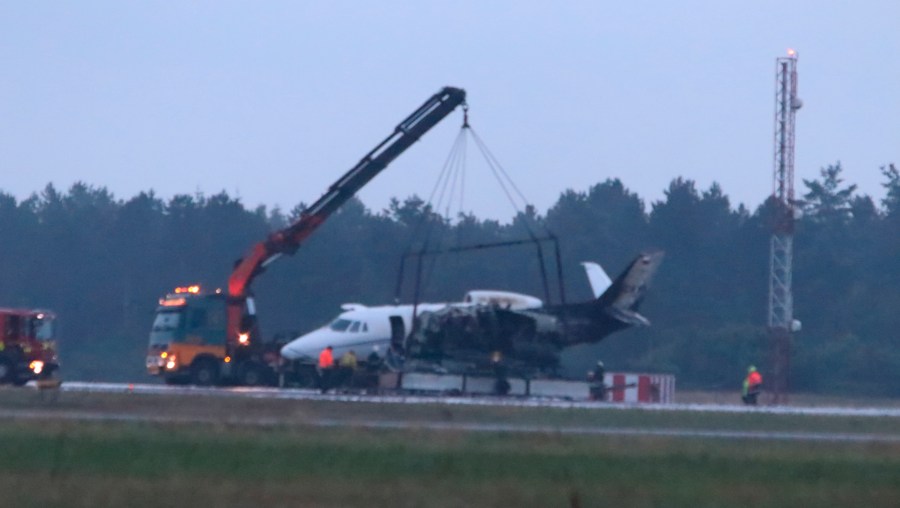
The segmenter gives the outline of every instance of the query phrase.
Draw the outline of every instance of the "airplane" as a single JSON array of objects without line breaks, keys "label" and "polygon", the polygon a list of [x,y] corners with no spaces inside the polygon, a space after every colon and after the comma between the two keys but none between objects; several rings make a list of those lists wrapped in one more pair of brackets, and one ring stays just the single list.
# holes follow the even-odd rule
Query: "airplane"
[{"label": "airplane", "polygon": [[381,358],[388,354],[392,342],[397,342],[406,336],[406,330],[410,330],[416,313],[428,313],[451,307],[469,307],[481,305],[502,305],[513,309],[522,310],[542,307],[543,303],[540,299],[532,296],[513,292],[489,290],[474,290],[467,292],[461,302],[407,304],[399,305],[368,306],[358,303],[346,303],[341,306],[343,312],[327,325],[299,337],[285,345],[281,350],[282,357],[289,360],[313,362],[325,347],[332,345],[335,358],[350,350],[354,350],[357,355],[374,353]]},{"label": "airplane", "polygon": [[560,350],[579,343],[596,342],[616,331],[633,326],[649,326],[649,321],[637,312],[649,283],[662,259],[662,251],[639,254],[614,282],[598,263],[582,262],[594,296],[594,300],[566,305],[545,305],[539,298],[514,292],[490,290],[472,290],[459,302],[374,306],[352,303],[342,305],[343,312],[327,325],[299,337],[282,347],[281,354],[285,360],[314,364],[321,350],[330,345],[336,358],[352,349],[361,360],[384,361],[395,368],[412,369],[428,369],[439,372],[464,371],[489,366],[501,356],[505,364],[520,370],[551,372],[558,367]]}]

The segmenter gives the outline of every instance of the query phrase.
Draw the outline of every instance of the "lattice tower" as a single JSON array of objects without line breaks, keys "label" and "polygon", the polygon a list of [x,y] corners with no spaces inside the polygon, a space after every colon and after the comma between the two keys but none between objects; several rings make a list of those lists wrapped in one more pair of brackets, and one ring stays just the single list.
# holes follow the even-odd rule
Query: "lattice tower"
[{"label": "lattice tower", "polygon": [[772,344],[771,389],[774,404],[786,402],[789,385],[792,334],[798,327],[793,315],[792,277],[794,222],[794,162],[795,140],[795,113],[803,104],[797,96],[797,53],[789,49],[788,56],[776,59],[775,135],[774,144],[773,198],[775,210],[770,248],[769,294],[768,311],[768,329]]}]

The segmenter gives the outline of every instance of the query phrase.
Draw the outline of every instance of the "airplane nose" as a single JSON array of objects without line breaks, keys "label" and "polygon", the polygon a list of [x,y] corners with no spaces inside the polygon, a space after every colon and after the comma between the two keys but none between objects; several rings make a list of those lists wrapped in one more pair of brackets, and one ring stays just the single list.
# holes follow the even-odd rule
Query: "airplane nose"
[{"label": "airplane nose", "polygon": [[283,358],[290,360],[297,360],[304,356],[305,351],[301,344],[302,336],[288,343],[281,348],[280,353]]},{"label": "airplane nose", "polygon": [[314,346],[318,341],[314,340],[319,333],[319,330],[317,330],[301,336],[288,343],[282,347],[280,352],[282,357],[289,360],[311,359],[319,353]]},{"label": "airplane nose", "polygon": [[282,357],[289,360],[293,360],[297,358],[296,350],[294,346],[295,341],[292,341],[281,348],[280,353]]}]

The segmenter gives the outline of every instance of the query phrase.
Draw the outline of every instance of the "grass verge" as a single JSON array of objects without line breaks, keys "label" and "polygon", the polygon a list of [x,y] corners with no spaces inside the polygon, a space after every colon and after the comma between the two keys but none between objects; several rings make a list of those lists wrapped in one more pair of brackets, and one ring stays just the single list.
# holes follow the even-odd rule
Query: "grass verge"
[{"label": "grass verge", "polygon": [[317,506],[372,507],[423,506],[593,506],[617,504],[632,506],[893,506],[900,497],[900,445],[825,444],[657,438],[564,436],[559,434],[470,433],[447,431],[395,431],[321,428],[290,426],[263,429],[217,425],[202,426],[165,424],[30,422],[0,421],[0,488],[7,506]]}]

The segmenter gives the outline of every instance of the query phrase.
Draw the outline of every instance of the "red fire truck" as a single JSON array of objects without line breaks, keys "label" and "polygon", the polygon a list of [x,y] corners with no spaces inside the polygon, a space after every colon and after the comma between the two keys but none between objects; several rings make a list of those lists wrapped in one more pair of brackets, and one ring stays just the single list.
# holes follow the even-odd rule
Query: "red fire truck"
[{"label": "red fire truck", "polygon": [[45,310],[0,308],[0,384],[12,384],[22,386],[30,380],[49,379],[59,367],[56,345],[56,337],[55,314]]}]

